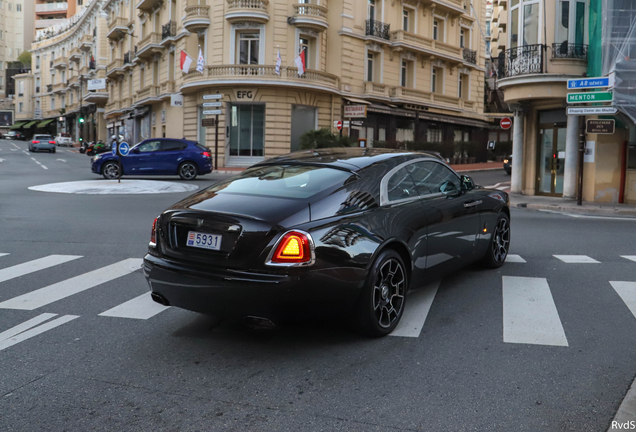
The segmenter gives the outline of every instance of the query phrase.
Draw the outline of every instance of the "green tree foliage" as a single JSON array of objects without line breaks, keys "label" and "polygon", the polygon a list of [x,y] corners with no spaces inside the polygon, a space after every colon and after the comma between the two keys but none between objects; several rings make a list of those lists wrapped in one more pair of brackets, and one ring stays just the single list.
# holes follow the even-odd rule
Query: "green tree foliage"
[{"label": "green tree foliage", "polygon": [[17,60],[22,63],[23,66],[30,66],[32,62],[32,59],[31,52],[27,51],[23,51],[18,57]]},{"label": "green tree foliage", "polygon": [[352,142],[347,136],[340,137],[334,134],[328,129],[309,130],[300,136],[300,148],[304,150],[319,148],[342,147],[350,147]]}]

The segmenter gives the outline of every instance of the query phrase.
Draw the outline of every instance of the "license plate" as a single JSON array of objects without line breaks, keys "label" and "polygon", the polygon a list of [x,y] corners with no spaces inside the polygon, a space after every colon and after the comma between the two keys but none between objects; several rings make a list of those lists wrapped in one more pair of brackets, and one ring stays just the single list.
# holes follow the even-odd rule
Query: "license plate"
[{"label": "license plate", "polygon": [[186,244],[187,246],[207,249],[214,250],[220,250],[220,248],[222,237],[221,235],[211,234],[189,231]]}]

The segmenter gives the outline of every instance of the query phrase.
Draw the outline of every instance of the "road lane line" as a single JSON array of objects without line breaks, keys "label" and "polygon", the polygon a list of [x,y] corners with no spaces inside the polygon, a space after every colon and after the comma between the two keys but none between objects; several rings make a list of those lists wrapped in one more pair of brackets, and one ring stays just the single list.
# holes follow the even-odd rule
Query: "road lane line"
[{"label": "road lane line", "polygon": [[552,255],[556,258],[564,262],[565,263],[600,263],[600,262],[588,256],[584,255]]},{"label": "road lane line", "polygon": [[38,325],[47,320],[57,315],[53,313],[43,313],[23,323],[17,325],[1,333],[0,334],[0,342],[15,336]]},{"label": "road lane line", "polygon": [[103,316],[123,318],[138,319],[146,320],[160,313],[169,308],[153,301],[151,297],[151,293],[148,292],[144,294],[119,305],[99,314],[99,316]]},{"label": "road lane line", "polygon": [[624,302],[636,319],[636,282],[610,281],[610,283],[615,290]]},{"label": "road lane line", "polygon": [[0,253],[0,257],[4,256],[9,255],[9,253]]},{"label": "road lane line", "polygon": [[420,334],[440,284],[440,279],[424,287],[409,294],[402,317],[400,321],[390,336],[411,337],[417,338]]},{"label": "road lane line", "polygon": [[18,149],[19,149],[21,148],[14,143],[11,143],[12,145]]},{"label": "road lane line", "polygon": [[81,292],[131,273],[141,268],[142,259],[135,258],[131,258],[116,263],[36,290],[0,303],[0,309],[33,310]]},{"label": "road lane line", "polygon": [[621,256],[621,257],[626,259],[629,260],[636,262],[636,255],[632,256]]},{"label": "road lane line", "polygon": [[0,269],[0,283],[12,279],[41,270],[71,261],[77,259],[82,258],[82,256],[66,255],[51,255],[46,257],[41,258],[13,266],[8,268]]},{"label": "road lane line", "polygon": [[60,158],[56,159],[57,161],[66,162],[66,160],[62,159],[58,159]]},{"label": "road lane line", "polygon": [[26,340],[59,326],[71,321],[80,317],[75,315],[66,315],[26,331],[8,339],[0,341],[0,351],[1,351]]},{"label": "road lane line", "polygon": [[41,164],[40,165],[43,169],[47,170],[49,169],[45,166]]},{"label": "road lane line", "polygon": [[503,341],[507,343],[516,343],[559,346],[569,346],[546,278],[519,277],[502,276],[503,292]]},{"label": "road lane line", "polygon": [[505,261],[507,263],[527,263],[527,261],[523,259],[520,255],[514,254],[508,254]]}]

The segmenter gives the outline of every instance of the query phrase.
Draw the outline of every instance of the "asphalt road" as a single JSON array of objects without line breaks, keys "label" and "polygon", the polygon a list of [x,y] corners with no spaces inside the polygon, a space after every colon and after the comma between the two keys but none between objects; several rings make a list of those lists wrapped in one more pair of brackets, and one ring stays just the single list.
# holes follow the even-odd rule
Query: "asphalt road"
[{"label": "asphalt road", "polygon": [[[63,148],[55,154],[28,154],[25,142],[0,141],[0,256],[0,292],[0,431],[172,430],[187,431],[325,431],[606,431],[636,372],[636,319],[610,281],[636,281],[636,263],[621,256],[636,256],[633,234],[636,220],[608,220],[512,209],[512,253],[519,257],[494,271],[472,266],[441,280],[420,333],[414,337],[362,338],[338,322],[310,323],[269,331],[248,329],[239,322],[219,322],[213,318],[178,309],[152,310],[143,301],[137,309],[127,302],[147,294],[148,289],[140,270],[130,269],[118,277],[102,268],[144,256],[154,216],[189,193],[141,195],[76,195],[31,191],[29,186],[68,181],[100,179],[90,172],[88,157]],[[549,289],[537,290],[537,305],[525,304],[530,311],[552,298],[553,308],[536,309],[537,327],[524,329],[543,343],[520,343],[515,319],[506,320],[518,280]],[[599,262],[568,264],[553,255],[585,255]],[[477,183],[496,183],[497,171],[473,176]],[[208,175],[192,182],[202,188],[219,179]],[[53,254],[67,257],[48,258],[50,266],[26,274]],[[409,297],[410,305],[420,307],[416,296]],[[177,177],[162,180],[181,182]]]}]

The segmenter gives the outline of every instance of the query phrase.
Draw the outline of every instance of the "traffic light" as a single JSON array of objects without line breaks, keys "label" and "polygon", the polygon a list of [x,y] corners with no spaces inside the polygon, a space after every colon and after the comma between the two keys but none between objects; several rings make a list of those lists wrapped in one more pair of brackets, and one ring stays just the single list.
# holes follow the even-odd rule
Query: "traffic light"
[{"label": "traffic light", "polygon": [[85,119],[82,117],[79,118],[79,123],[84,123]]}]

